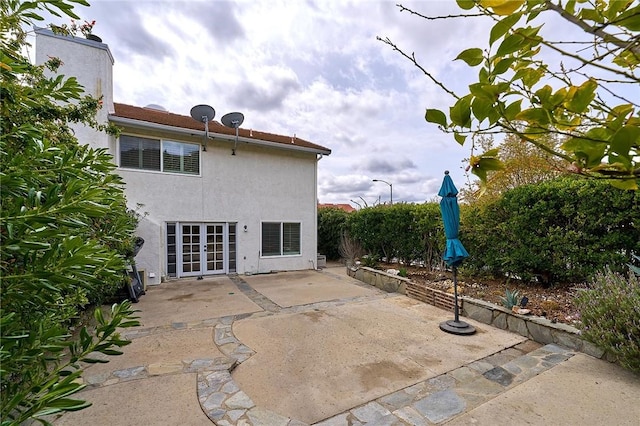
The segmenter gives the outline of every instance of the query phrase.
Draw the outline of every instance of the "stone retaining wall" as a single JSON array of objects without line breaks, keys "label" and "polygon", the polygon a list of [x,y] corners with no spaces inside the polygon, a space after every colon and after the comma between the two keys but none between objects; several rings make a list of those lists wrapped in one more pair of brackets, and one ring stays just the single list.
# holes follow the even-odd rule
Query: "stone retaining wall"
[{"label": "stone retaining wall", "polygon": [[397,275],[389,274],[383,271],[367,267],[347,267],[347,274],[351,277],[390,293],[394,292],[406,295],[406,290],[407,284],[411,282],[408,278],[401,277]]},{"label": "stone retaining wall", "polygon": [[[581,339],[579,330],[566,324],[558,323],[553,323],[548,319],[541,317],[518,315],[503,307],[465,296],[458,296],[463,301],[461,314],[473,320],[516,333],[542,344],[554,343],[573,350],[579,351],[598,358],[603,358],[604,352],[591,343]],[[347,267],[347,275],[388,292],[395,292],[412,297],[412,292],[407,290],[412,284],[409,279],[386,273],[386,272],[366,267]],[[420,298],[423,302],[434,304]]]}]

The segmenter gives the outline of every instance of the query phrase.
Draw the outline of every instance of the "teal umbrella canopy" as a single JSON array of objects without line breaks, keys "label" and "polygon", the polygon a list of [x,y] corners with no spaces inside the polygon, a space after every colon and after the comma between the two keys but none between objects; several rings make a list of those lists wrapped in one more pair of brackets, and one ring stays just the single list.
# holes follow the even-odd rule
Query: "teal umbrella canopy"
[{"label": "teal umbrella canopy", "polygon": [[446,238],[446,246],[443,258],[448,266],[457,266],[466,258],[470,256],[458,238],[459,230],[460,213],[457,198],[458,191],[447,171],[445,174],[444,180],[438,195],[442,197],[440,207],[444,225]]}]

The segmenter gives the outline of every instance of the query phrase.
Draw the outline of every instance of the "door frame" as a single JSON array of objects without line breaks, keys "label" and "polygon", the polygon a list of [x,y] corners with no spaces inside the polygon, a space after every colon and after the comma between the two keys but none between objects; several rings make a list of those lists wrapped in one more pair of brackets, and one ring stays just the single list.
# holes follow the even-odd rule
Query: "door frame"
[{"label": "door frame", "polygon": [[[236,226],[234,222],[216,222],[212,221],[208,222],[187,221],[181,222],[168,222],[166,223],[175,225],[175,246],[176,251],[175,255],[176,261],[175,267],[176,273],[175,278],[194,277],[225,274],[229,274],[230,254],[230,247],[229,234],[230,226]],[[199,237],[198,241],[199,247],[199,261],[200,271],[183,272],[185,250],[184,252],[183,245],[185,244],[196,245],[191,242],[185,243],[183,239],[183,226],[199,226]],[[207,264],[208,245],[207,238],[207,226],[222,226],[223,243],[222,258],[222,269],[207,270]],[[168,255],[166,260],[168,261]]]}]

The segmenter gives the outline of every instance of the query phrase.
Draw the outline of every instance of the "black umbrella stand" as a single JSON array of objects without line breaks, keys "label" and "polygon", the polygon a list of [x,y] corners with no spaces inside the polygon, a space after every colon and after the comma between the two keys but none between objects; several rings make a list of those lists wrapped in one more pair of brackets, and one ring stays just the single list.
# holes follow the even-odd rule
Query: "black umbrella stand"
[{"label": "black umbrella stand", "polygon": [[458,302],[457,279],[457,267],[453,265],[452,269],[453,273],[454,291],[455,304],[454,311],[454,320],[450,320],[443,322],[439,324],[439,328],[443,331],[449,333],[459,335],[470,335],[475,333],[476,331],[474,327],[467,323],[459,320],[459,306]]}]

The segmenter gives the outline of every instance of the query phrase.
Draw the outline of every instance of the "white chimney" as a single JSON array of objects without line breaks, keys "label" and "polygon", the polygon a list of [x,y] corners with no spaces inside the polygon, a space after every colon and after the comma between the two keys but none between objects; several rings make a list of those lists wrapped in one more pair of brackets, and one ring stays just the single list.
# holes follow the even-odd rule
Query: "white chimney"
[{"label": "white chimney", "polygon": [[[69,77],[75,77],[84,88],[85,93],[98,98],[102,97],[103,104],[97,115],[97,123],[106,124],[108,120],[108,114],[114,112],[113,97],[113,68],[114,60],[108,46],[103,43],[86,39],[82,36],[73,37],[54,34],[51,30],[43,28],[36,28],[36,64],[42,65],[51,57],[59,58],[63,63],[58,69],[56,73]],[[81,143],[88,144],[95,148],[109,148],[112,154],[114,145],[113,138],[106,134],[97,132],[90,127],[74,125],[75,135]],[[52,74],[47,69],[46,73]]]}]

